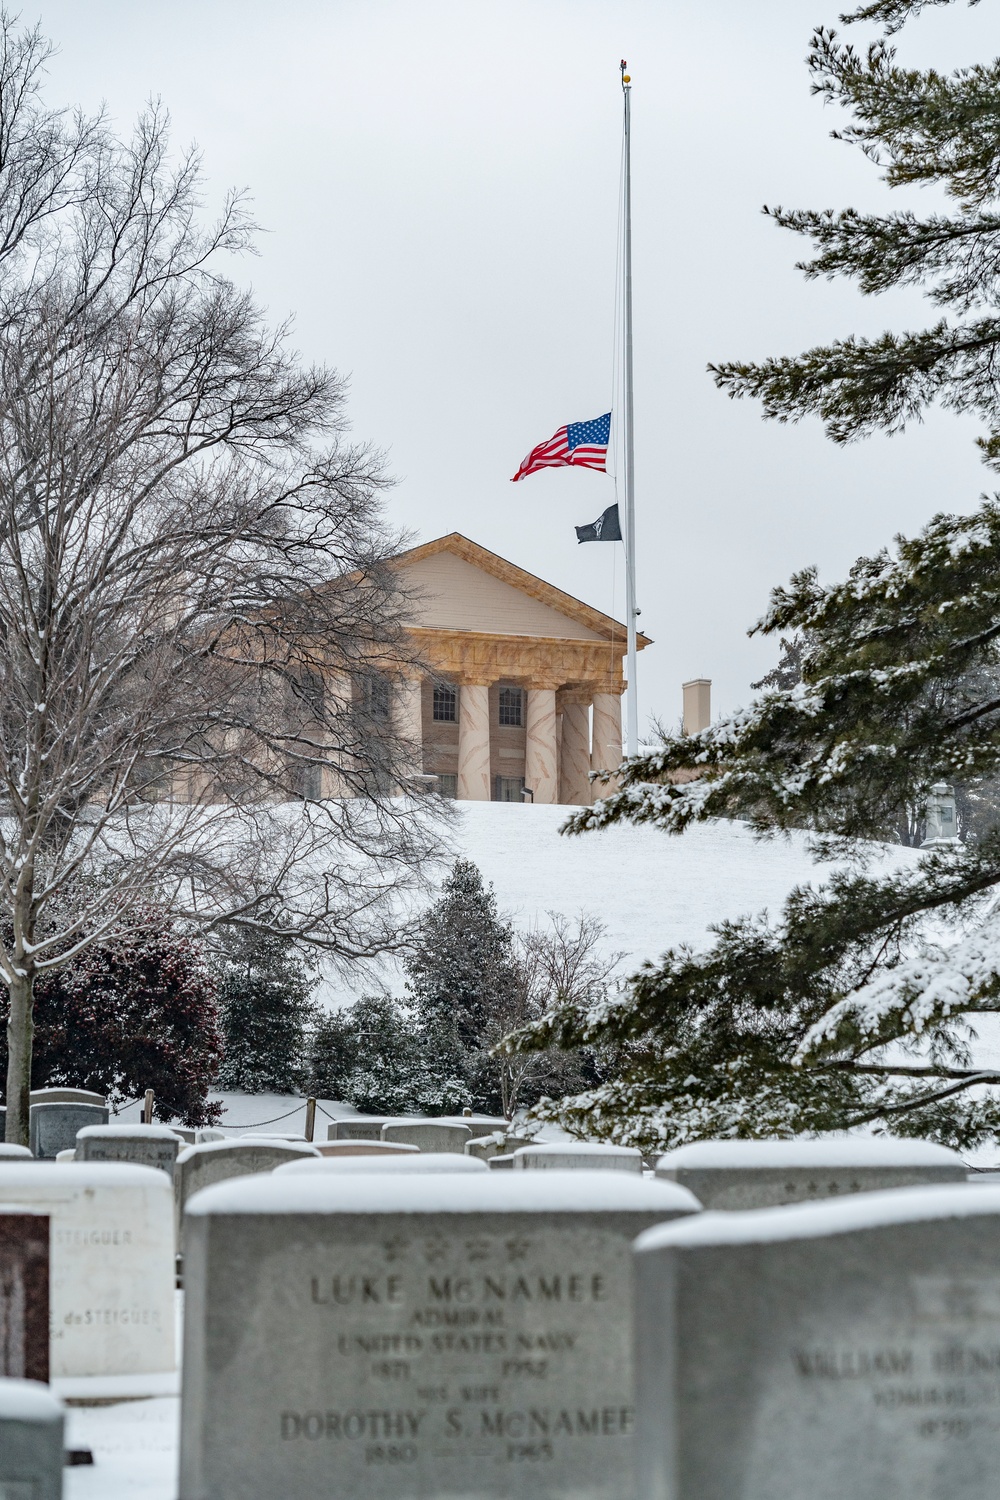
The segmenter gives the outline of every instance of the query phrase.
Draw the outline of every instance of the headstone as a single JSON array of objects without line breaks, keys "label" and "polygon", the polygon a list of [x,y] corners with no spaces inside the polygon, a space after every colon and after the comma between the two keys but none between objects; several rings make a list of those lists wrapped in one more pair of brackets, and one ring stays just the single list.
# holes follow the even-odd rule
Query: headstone
[{"label": "headstone", "polygon": [[78,1132],[75,1156],[79,1161],[123,1161],[157,1168],[166,1172],[172,1181],[178,1151],[183,1143],[172,1128],[160,1125],[109,1125],[87,1126]]},{"label": "headstone", "polygon": [[660,1156],[656,1168],[657,1179],[675,1181],[689,1188],[707,1209],[751,1209],[898,1187],[965,1180],[967,1169],[958,1154],[932,1142],[893,1138],[839,1137],[822,1139],[703,1141],[684,1146]]},{"label": "headstone", "polygon": [[495,1133],[479,1137],[473,1137],[464,1144],[464,1153],[482,1160],[487,1161],[497,1154],[502,1138],[499,1134]]},{"label": "headstone", "polygon": [[307,1141],[305,1135],[301,1133],[284,1133],[259,1130],[261,1131],[248,1131],[240,1133],[239,1139],[246,1140],[289,1141],[299,1143]]},{"label": "headstone", "polygon": [[0,1205],[0,1377],[48,1382],[49,1377],[49,1322],[50,1220],[46,1213],[24,1207]]},{"label": "headstone", "polygon": [[381,1139],[392,1142],[402,1142],[416,1145],[421,1151],[463,1153],[466,1142],[472,1138],[472,1132],[468,1125],[438,1120],[394,1119],[386,1122],[382,1127]]},{"label": "headstone", "polygon": [[238,1176],[269,1172],[277,1166],[302,1157],[317,1159],[315,1148],[306,1143],[234,1140],[227,1140],[188,1147],[178,1155],[175,1168],[175,1188],[178,1212],[181,1217],[188,1199],[202,1188]]},{"label": "headstone", "polygon": [[277,1167],[275,1172],[301,1174],[358,1173],[362,1174],[435,1173],[461,1174],[486,1172],[487,1162],[455,1153],[415,1152],[411,1154],[393,1154],[387,1157],[338,1157],[296,1161]]},{"label": "headstone", "polygon": [[328,1125],[328,1140],[381,1140],[381,1127],[390,1117],[376,1116],[334,1121]]},{"label": "headstone", "polygon": [[53,1160],[59,1151],[75,1148],[77,1131],[89,1125],[106,1125],[108,1121],[108,1108],[94,1105],[69,1102],[47,1102],[31,1105],[29,1113],[29,1138],[32,1154],[37,1158]]},{"label": "headstone", "polygon": [[552,1142],[521,1147],[514,1152],[513,1168],[523,1170],[557,1169],[610,1170],[625,1171],[642,1174],[642,1153],[635,1148],[599,1143],[567,1142]]},{"label": "headstone", "polygon": [[227,1138],[222,1130],[212,1127],[202,1127],[190,1132],[184,1129],[180,1132],[185,1140],[190,1144],[203,1144]]},{"label": "headstone", "polygon": [[514,1153],[500,1154],[488,1159],[487,1164],[488,1168],[492,1170],[499,1169],[510,1169],[513,1167]]},{"label": "headstone", "polygon": [[73,1162],[0,1163],[0,1200],[45,1210],[51,1219],[50,1305],[52,1378],[161,1372],[175,1369],[173,1201],[170,1183],[163,1172],[123,1163]]},{"label": "headstone", "polygon": [[499,1155],[511,1155],[520,1147],[534,1144],[534,1137],[498,1130],[488,1135],[473,1138],[465,1144],[464,1150],[466,1154],[480,1157],[488,1161]]},{"label": "headstone", "polygon": [[656,1500],[969,1500],[996,1493],[1000,1419],[1000,1265],[1000,1188],[920,1187],[760,1211],[707,1213],[681,1230],[658,1229],[642,1236],[636,1247],[638,1368],[641,1495]]},{"label": "headstone", "polygon": [[0,1500],[61,1500],[63,1492],[63,1445],[64,1417],[62,1405],[43,1384],[28,1380],[0,1379]]},{"label": "headstone", "polygon": [[0,1142],[0,1161],[5,1161],[25,1160],[30,1161],[34,1160],[31,1152],[28,1148],[12,1143]]},{"label": "headstone", "polygon": [[404,1143],[393,1143],[376,1140],[334,1140],[316,1143],[316,1148],[322,1158],[365,1157],[371,1158],[418,1154],[418,1148]]},{"label": "headstone", "polygon": [[418,1173],[284,1172],[206,1191],[191,1205],[182,1405],[181,1500],[240,1500],[340,1496],[367,1500],[632,1500],[633,1389],[631,1348],[632,1240],[641,1228],[697,1209],[684,1190],[611,1173],[490,1178],[485,1172],[429,1178]]},{"label": "headstone", "polygon": [[102,1108],[107,1108],[107,1098],[102,1094],[88,1090],[64,1087],[53,1087],[30,1091],[29,1105],[48,1103],[67,1103],[88,1104]]},{"label": "headstone", "polygon": [[76,1150],[74,1148],[64,1150],[57,1152],[55,1159],[58,1162],[70,1162],[76,1160]]}]

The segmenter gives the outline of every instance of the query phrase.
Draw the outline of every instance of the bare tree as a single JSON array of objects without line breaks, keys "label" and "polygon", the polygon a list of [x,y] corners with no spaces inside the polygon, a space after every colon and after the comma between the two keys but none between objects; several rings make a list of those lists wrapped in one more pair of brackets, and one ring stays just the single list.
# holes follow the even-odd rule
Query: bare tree
[{"label": "bare tree", "polygon": [[572,922],[562,914],[549,912],[550,926],[516,934],[512,968],[514,983],[493,998],[483,1042],[496,1069],[503,1114],[510,1121],[518,1108],[535,1103],[543,1092],[565,1093],[585,1087],[586,1061],[578,1051],[561,1051],[554,1048],[537,1053],[509,1051],[506,1038],[540,1019],[551,1008],[569,1003],[592,1007],[607,997],[614,984],[614,975],[625,955],[604,950],[605,928],[597,919],[582,913]]},{"label": "bare tree", "polygon": [[235,921],[293,932],[348,960],[397,946],[397,898],[416,881],[432,835],[421,812],[385,795],[406,782],[405,746],[392,737],[392,686],[407,663],[405,600],[390,560],[400,543],[380,518],[380,456],[344,440],[344,383],[328,369],[305,369],[253,302],[217,269],[222,254],[251,250],[254,227],[239,196],[230,197],[214,227],[200,228],[198,157],[167,161],[167,117],[154,105],[124,142],[102,122],[45,110],[37,88],[47,44],[0,13],[0,917],[11,938],[0,945],[0,977],[10,990],[6,1139],[27,1140],[34,977],[60,967],[111,930],[129,931],[152,900],[204,927]]}]

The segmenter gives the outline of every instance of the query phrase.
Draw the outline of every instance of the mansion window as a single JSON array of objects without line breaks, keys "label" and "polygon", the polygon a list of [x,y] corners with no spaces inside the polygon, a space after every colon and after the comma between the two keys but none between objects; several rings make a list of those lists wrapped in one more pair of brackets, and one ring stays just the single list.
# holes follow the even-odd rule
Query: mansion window
[{"label": "mansion window", "polygon": [[439,795],[445,798],[452,799],[457,799],[457,774],[444,773],[437,776],[437,790]]},{"label": "mansion window", "polygon": [[441,684],[435,684],[433,690],[433,720],[437,722],[457,722],[457,689],[452,686]]},{"label": "mansion window", "polygon": [[499,695],[499,725],[521,727],[523,723],[522,705],[523,697],[521,688],[500,688]]},{"label": "mansion window", "polygon": [[496,783],[495,798],[498,802],[519,802],[523,800],[521,794],[525,784],[524,778],[497,776],[495,779]]}]

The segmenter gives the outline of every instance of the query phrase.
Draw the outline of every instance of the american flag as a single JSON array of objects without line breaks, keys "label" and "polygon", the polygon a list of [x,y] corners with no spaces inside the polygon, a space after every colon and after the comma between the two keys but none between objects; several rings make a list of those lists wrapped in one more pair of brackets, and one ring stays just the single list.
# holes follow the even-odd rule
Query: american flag
[{"label": "american flag", "polygon": [[538,445],[525,457],[511,482],[516,482],[543,468],[570,465],[581,466],[600,471],[606,471],[606,460],[610,434],[611,411],[595,419],[567,424],[559,429],[552,438]]}]

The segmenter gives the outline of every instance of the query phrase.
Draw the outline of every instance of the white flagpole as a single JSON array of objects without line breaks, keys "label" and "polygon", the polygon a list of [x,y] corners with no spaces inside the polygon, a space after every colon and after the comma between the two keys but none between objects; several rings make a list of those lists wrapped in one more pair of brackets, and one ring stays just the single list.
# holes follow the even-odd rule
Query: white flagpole
[{"label": "white flagpole", "polygon": [[634,441],[633,392],[632,276],[631,255],[630,80],[623,59],[621,66],[624,107],[623,258],[624,305],[623,310],[624,357],[623,366],[624,402],[625,532],[627,639],[627,755],[631,757],[638,754],[637,653],[636,639],[638,610],[636,604],[635,569]]}]

